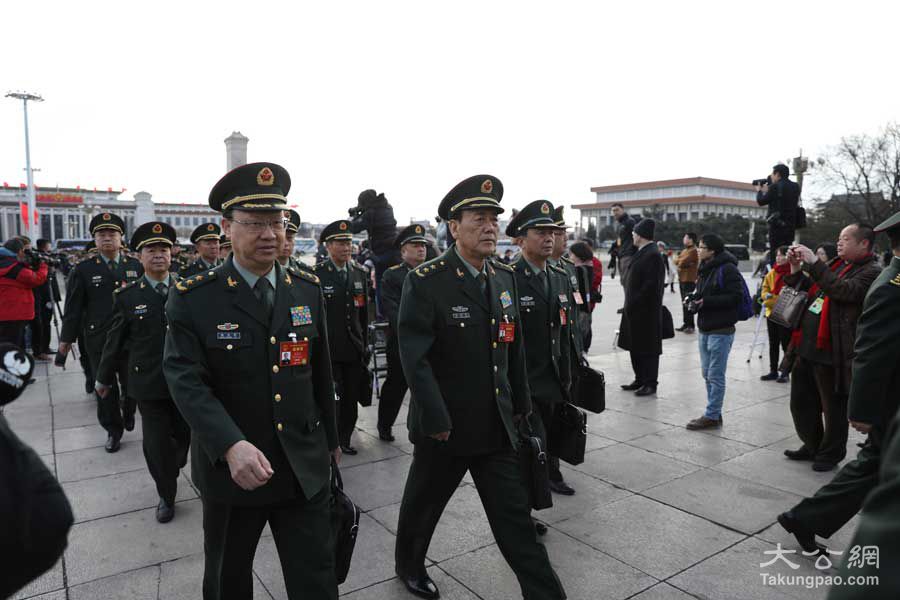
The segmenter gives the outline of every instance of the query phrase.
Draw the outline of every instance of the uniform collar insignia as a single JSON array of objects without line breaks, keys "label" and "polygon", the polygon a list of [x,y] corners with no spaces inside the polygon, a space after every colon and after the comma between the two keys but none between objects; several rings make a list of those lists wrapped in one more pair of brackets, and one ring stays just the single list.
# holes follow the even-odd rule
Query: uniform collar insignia
[{"label": "uniform collar insignia", "polygon": [[234,280],[231,276],[228,276],[226,281],[227,285],[231,288],[234,288],[238,286],[238,282]]},{"label": "uniform collar insignia", "polygon": [[461,268],[457,268],[456,271],[458,277],[460,278],[464,278],[465,275]]},{"label": "uniform collar insignia", "polygon": [[289,273],[285,272],[285,283],[288,285],[292,285],[292,280]]}]

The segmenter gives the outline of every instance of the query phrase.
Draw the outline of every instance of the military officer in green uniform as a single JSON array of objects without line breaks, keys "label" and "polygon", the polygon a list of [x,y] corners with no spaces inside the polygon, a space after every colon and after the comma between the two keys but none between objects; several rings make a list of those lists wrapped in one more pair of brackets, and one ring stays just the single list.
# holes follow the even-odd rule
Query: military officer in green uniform
[{"label": "military officer in green uniform", "polygon": [[[568,402],[571,383],[571,295],[566,271],[548,264],[554,246],[554,233],[559,229],[552,217],[553,205],[545,200],[537,200],[528,204],[511,219],[505,233],[515,240],[522,251],[513,265],[519,296],[519,305],[524,339],[528,379],[532,402],[537,410],[531,419],[547,444],[549,454],[550,488],[554,493],[572,496],[575,492],[564,480],[550,442],[557,422],[556,414],[560,406]],[[546,531],[539,527],[539,533]]]},{"label": "military officer in green uniform", "polygon": [[143,277],[114,292],[114,312],[96,377],[97,394],[102,398],[111,392],[108,382],[114,380],[119,357],[127,347],[128,396],[136,399],[142,416],[143,446],[144,456],[160,497],[155,518],[161,523],[170,522],[174,516],[178,471],[185,466],[190,442],[190,430],[173,402],[163,375],[162,362],[166,328],[165,305],[169,290],[176,284],[177,276],[170,272],[171,264],[170,250],[177,238],[173,226],[160,222],[148,222],[137,228],[130,241],[139,254],[144,273]]},{"label": "military officer in green uniform", "polygon": [[232,251],[232,244],[230,239],[224,234],[219,235],[219,260],[220,264],[224,263],[225,261],[230,255]]},{"label": "military officer in green uniform", "polygon": [[219,237],[221,233],[221,226],[210,222],[201,224],[195,228],[191,234],[190,239],[194,245],[197,253],[197,259],[179,272],[181,277],[189,277],[209,270],[219,265]]},{"label": "military officer in green uniform", "polygon": [[183,249],[180,243],[178,243],[176,238],[176,243],[172,246],[171,253],[171,267],[170,269],[172,273],[177,273],[186,267],[188,263],[184,254],[183,253]]},{"label": "military officer in green uniform", "polygon": [[900,264],[900,212],[874,228],[876,232],[886,232],[890,240],[893,258],[870,289],[858,326],[849,403],[849,419],[853,427],[869,435],[867,443],[855,461],[846,464],[827,487],[819,491],[817,495],[833,485],[849,466],[864,460],[845,482],[849,490],[845,500],[848,510],[865,498],[857,530],[841,558],[840,574],[846,581],[849,576],[878,576],[878,585],[853,585],[833,586],[828,600],[843,600],[900,597],[900,576],[895,567],[900,559],[900,415],[897,411],[900,385]]},{"label": "military officer in green uniform", "polygon": [[377,427],[380,439],[387,441],[394,441],[392,427],[397,417],[408,388],[400,359],[397,331],[397,320],[404,280],[409,271],[416,268],[425,261],[427,240],[422,226],[414,224],[403,229],[395,239],[394,247],[400,251],[401,262],[387,269],[382,276],[380,284],[381,288],[382,311],[390,326],[386,342],[387,375],[382,388],[379,402]]},{"label": "military officer in green uniform", "polygon": [[410,440],[415,447],[399,514],[395,555],[397,572],[410,592],[426,598],[439,598],[439,591],[424,569],[426,553],[441,513],[467,471],[471,473],[500,551],[516,575],[525,598],[536,599],[566,598],[565,593],[536,534],[530,516],[530,504],[516,452],[518,422],[532,411],[516,283],[512,268],[490,259],[496,249],[502,183],[491,175],[476,175],[457,184],[442,201],[438,211],[456,242],[444,254],[410,272],[404,285],[398,319],[401,359],[411,392],[408,426]]},{"label": "military officer in green uniform", "polygon": [[329,516],[331,456],[339,460],[334,399],[323,298],[317,277],[281,265],[276,260],[286,226],[283,214],[291,178],[283,168],[273,163],[250,163],[230,171],[210,190],[209,206],[223,214],[223,229],[233,243],[233,253],[223,265],[177,283],[166,306],[169,329],[166,337],[163,370],[173,398],[192,430],[192,474],[203,501],[205,564],[203,590],[204,600],[234,599],[251,600],[253,560],[259,537],[268,522],[274,535],[289,598],[336,599],[333,539]]},{"label": "military officer in green uniform", "polygon": [[[122,252],[125,227],[121,217],[112,213],[104,212],[92,217],[89,228],[98,250],[97,255],[84,259],[74,267],[68,279],[63,321],[58,351],[65,357],[74,342],[82,335],[92,374],[96,376],[106,337],[112,322],[113,308],[113,291],[143,276],[143,269],[139,261],[128,257]],[[97,397],[98,422],[107,432],[106,451],[115,453],[119,448],[123,430],[133,431],[136,405],[135,399],[126,394],[120,395],[119,387],[127,389],[126,355],[122,353],[115,368],[116,376],[105,382],[111,385],[110,392],[103,398]]]},{"label": "military officer in green uniform", "polygon": [[343,452],[354,456],[358,452],[351,444],[351,439],[358,417],[358,404],[370,405],[372,399],[364,397],[368,389],[368,354],[367,345],[368,323],[368,275],[367,270],[351,259],[352,237],[349,220],[340,220],[331,223],[325,227],[320,235],[320,243],[324,243],[330,258],[315,265],[314,272],[320,279],[325,302],[332,367],[339,400],[337,421],[339,442]]},{"label": "military officer in green uniform", "polygon": [[312,273],[312,269],[298,260],[293,256],[296,236],[299,230],[301,222],[299,213],[293,209],[289,209],[284,211],[285,218],[288,219],[285,234],[285,241],[279,252],[278,259],[279,263],[285,267],[289,266],[295,269],[302,270]]},{"label": "military officer in green uniform", "polygon": [[816,548],[815,536],[829,537],[844,526],[864,506],[863,502],[878,482],[887,429],[898,409],[900,382],[900,285],[900,212],[875,228],[876,232],[886,232],[890,239],[894,256],[891,263],[880,274],[867,293],[858,323],[848,401],[848,416],[851,426],[869,437],[855,459],[848,462],[838,471],[830,482],[778,518],[779,523],[796,537],[799,543],[810,552]]},{"label": "military officer in green uniform", "polygon": [[553,250],[547,262],[552,266],[563,269],[566,273],[570,299],[568,308],[570,343],[572,351],[573,380],[574,378],[574,370],[578,361],[583,354],[583,349],[581,327],[579,320],[580,313],[585,310],[589,311],[589,307],[579,291],[579,277],[576,265],[565,255],[568,240],[564,215],[564,207],[560,206],[554,209],[552,216],[557,227],[554,231],[554,241]]}]

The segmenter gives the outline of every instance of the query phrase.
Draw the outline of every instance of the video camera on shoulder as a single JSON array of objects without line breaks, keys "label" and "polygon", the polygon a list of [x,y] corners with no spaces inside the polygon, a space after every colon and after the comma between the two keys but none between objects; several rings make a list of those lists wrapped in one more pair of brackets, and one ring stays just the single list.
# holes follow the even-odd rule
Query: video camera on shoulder
[{"label": "video camera on shoulder", "polygon": [[755,179],[752,181],[752,185],[755,186],[761,186],[768,185],[768,186],[772,185],[771,176],[767,176],[766,178],[762,179]]}]

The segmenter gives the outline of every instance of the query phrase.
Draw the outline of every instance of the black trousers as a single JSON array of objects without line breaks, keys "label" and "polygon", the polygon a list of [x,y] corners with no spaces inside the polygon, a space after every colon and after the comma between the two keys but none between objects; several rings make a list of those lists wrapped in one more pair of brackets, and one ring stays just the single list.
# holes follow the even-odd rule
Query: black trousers
[{"label": "black trousers", "polygon": [[688,312],[684,305],[684,298],[696,290],[696,282],[683,282],[679,283],[680,297],[682,301],[683,322],[682,324],[684,327],[695,328],[695,314]]},{"label": "black trousers", "polygon": [[[104,399],[95,393],[95,397],[97,401],[97,415],[99,424],[110,434],[117,437],[121,437],[124,430],[124,417],[134,415],[136,410],[136,401],[119,391],[127,389],[127,354],[118,359],[116,366],[114,381],[100,383],[112,386]],[[86,345],[88,349],[88,358],[92,374],[97,372],[102,354],[102,349]]]},{"label": "black trousers", "polygon": [[203,581],[203,600],[251,600],[253,596],[253,561],[260,536],[266,523],[270,525],[282,568],[288,599],[336,600],[338,595],[334,559],[334,542],[331,526],[329,504],[331,496],[330,488],[327,484],[321,491],[308,500],[301,495],[300,499],[274,505],[258,507],[235,506],[203,499],[203,515],[205,566]]},{"label": "black trousers", "polygon": [[400,359],[398,339],[396,335],[391,335],[387,342],[386,352],[388,369],[386,378],[382,387],[378,410],[378,428],[389,430],[394,424],[401,408],[408,387]]},{"label": "black trousers", "polygon": [[363,393],[364,367],[358,362],[336,362],[331,365],[340,400],[337,404],[337,424],[339,445],[348,446],[358,418],[358,405]]},{"label": "black trousers", "polygon": [[533,403],[536,410],[530,415],[529,420],[536,432],[543,440],[548,453],[548,459],[549,477],[551,481],[562,482],[563,478],[559,465],[559,459],[554,453],[554,449],[549,441],[553,436],[555,429],[558,425],[556,414],[560,405],[558,404],[541,401],[535,398]]},{"label": "black trousers", "polygon": [[151,475],[154,480],[159,496],[170,506],[174,504],[177,488],[177,479],[180,469],[185,466],[190,445],[190,429],[171,398],[150,400],[139,400],[138,403],[142,418],[143,444],[143,452]]},{"label": "black trousers", "polygon": [[530,600],[561,599],[566,597],[563,587],[551,565],[545,547],[537,541],[530,513],[531,509],[516,454],[511,447],[490,454],[475,456],[453,456],[445,444],[429,438],[415,445],[413,459],[408,475],[400,510],[395,551],[396,569],[399,574],[412,575],[424,573],[426,553],[435,529],[443,511],[466,472],[471,473],[495,539],[502,554],[516,575],[524,597]]},{"label": "black trousers", "polygon": [[4,342],[14,344],[24,350],[24,334],[26,325],[30,322],[26,321],[2,321],[0,324],[0,342]]},{"label": "black trousers", "polygon": [[51,334],[53,327],[52,321],[53,317],[53,310],[42,306],[40,310],[41,318],[43,327],[42,330],[42,334],[39,340],[38,347],[39,353],[49,353],[51,338]]},{"label": "black trousers", "polygon": [[862,507],[866,496],[879,484],[883,435],[883,431],[873,428],[865,444],[854,460],[848,462],[838,471],[830,482],[821,488],[811,497],[805,498],[792,509],[795,516],[807,529],[823,537],[828,538],[845,525]]},{"label": "black trousers", "polygon": [[43,354],[42,343],[46,326],[41,313],[40,309],[36,304],[35,311],[35,316],[29,323],[31,330],[31,337],[30,342],[32,354]]},{"label": "black trousers", "polygon": [[775,262],[777,248],[781,246],[789,246],[793,243],[796,231],[793,227],[776,227],[770,225],[768,232],[769,252],[768,258],[770,266],[774,266]]},{"label": "black trousers", "polygon": [[834,370],[832,366],[815,363],[798,356],[791,373],[791,387],[790,408],[796,431],[805,447],[818,460],[836,463],[841,461],[845,457],[849,431],[847,395],[836,392]]},{"label": "black trousers", "polygon": [[790,330],[767,319],[770,372],[774,373],[779,371],[779,348],[782,352],[786,352],[788,346],[791,338],[791,332]]},{"label": "black trousers", "polygon": [[91,366],[86,344],[84,343],[83,338],[78,338],[77,342],[79,354],[79,362],[83,370],[85,378],[85,388],[89,390],[94,390],[94,378],[93,371]]},{"label": "black trousers", "polygon": [[635,377],[635,381],[642,386],[648,386],[656,388],[658,384],[659,354],[653,353],[650,354],[630,352],[630,357]]}]

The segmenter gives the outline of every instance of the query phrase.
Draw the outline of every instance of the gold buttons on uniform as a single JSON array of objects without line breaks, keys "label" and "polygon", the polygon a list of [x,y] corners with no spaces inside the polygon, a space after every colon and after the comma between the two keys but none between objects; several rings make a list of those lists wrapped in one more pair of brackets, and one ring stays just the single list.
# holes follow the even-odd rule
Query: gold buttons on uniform
[{"label": "gold buttons on uniform", "polygon": [[137,366],[135,366],[134,369],[135,372],[139,372],[139,367]]},{"label": "gold buttons on uniform", "polygon": [[495,350],[497,347],[497,342],[493,342],[492,346]]},{"label": "gold buttons on uniform", "polygon": [[460,327],[463,328],[465,327],[465,323],[460,323]]},{"label": "gold buttons on uniform", "polygon": [[274,399],[276,402],[280,402],[282,398],[281,394],[277,393],[274,395]]},{"label": "gold buttons on uniform", "polygon": [[495,373],[498,372],[498,366],[495,365],[493,368],[493,369]]},{"label": "gold buttons on uniform", "polygon": [[226,347],[227,350],[231,350],[233,349],[233,345],[232,344],[228,344]]},{"label": "gold buttons on uniform", "polygon": [[491,324],[493,325],[496,324],[496,320],[492,318],[491,320]]},{"label": "gold buttons on uniform", "polygon": [[495,388],[495,392],[498,396],[500,393],[500,392],[499,388]]},{"label": "gold buttons on uniform", "polygon": [[283,427],[282,423],[278,423],[277,425],[277,429],[279,432],[283,431]]},{"label": "gold buttons on uniform", "polygon": [[270,339],[270,343],[274,345],[276,343],[276,339],[273,335]]},{"label": "gold buttons on uniform", "polygon": [[278,365],[273,365],[272,370],[273,373],[277,373],[279,372],[279,368]]}]

